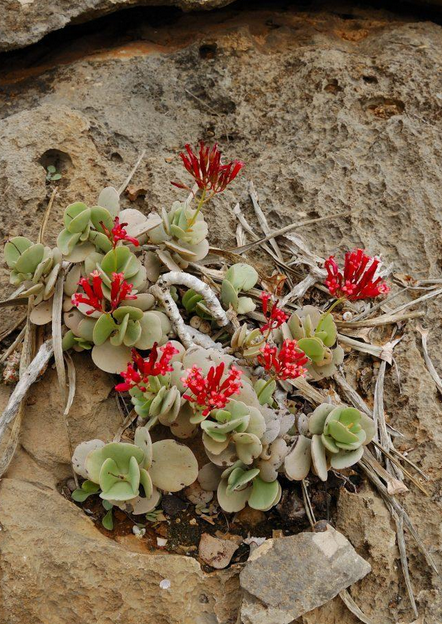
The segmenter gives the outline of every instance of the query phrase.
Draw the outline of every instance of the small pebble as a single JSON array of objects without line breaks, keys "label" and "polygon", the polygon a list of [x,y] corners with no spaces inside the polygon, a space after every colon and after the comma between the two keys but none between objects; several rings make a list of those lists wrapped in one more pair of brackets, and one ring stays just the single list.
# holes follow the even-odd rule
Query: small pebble
[{"label": "small pebble", "polygon": [[160,537],[157,537],[157,544],[159,547],[163,547],[166,546],[168,540]]},{"label": "small pebble", "polygon": [[161,589],[169,589],[171,586],[171,581],[168,579],[163,579],[160,583],[159,585]]},{"label": "small pebble", "polygon": [[353,317],[353,316],[352,312],[348,311],[345,311],[343,315],[343,320],[347,322],[351,321]]}]

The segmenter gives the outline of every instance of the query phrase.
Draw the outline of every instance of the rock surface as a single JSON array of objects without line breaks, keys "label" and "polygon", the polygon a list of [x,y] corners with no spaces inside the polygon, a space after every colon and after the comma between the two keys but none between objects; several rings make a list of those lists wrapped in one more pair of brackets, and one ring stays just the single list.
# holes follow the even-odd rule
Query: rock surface
[{"label": "rock surface", "polygon": [[348,540],[340,533],[328,525],[325,530],[318,532],[306,532],[293,536],[269,540],[254,550],[240,576],[241,587],[245,590],[241,612],[241,617],[244,624],[288,624],[305,613],[331,600],[340,592],[367,575],[371,569],[370,565],[358,555]]},{"label": "rock surface", "polygon": [[[349,209],[351,217],[299,230],[318,254],[340,253],[358,244],[394,263],[396,271],[418,278],[442,279],[440,245],[442,236],[441,173],[442,133],[442,27],[418,18],[328,3],[327,10],[279,9],[275,2],[272,9],[228,8],[205,15],[186,15],[152,26],[148,14],[135,22],[117,15],[115,25],[48,50],[44,46],[9,58],[0,71],[0,230],[2,239],[16,233],[35,238],[54,185],[45,184],[45,165],[55,164],[62,175],[46,242],[53,243],[65,205],[79,198],[92,203],[105,184],[121,185],[143,148],[147,154],[132,183],[148,190],[133,203],[124,197],[124,207],[137,206],[145,212],[168,205],[180,195],[168,183],[181,173],[176,154],[186,141],[219,140],[228,156],[245,159],[247,167],[209,216],[212,244],[233,247],[236,224],[230,208],[238,201],[250,222],[254,217],[244,184],[252,178],[272,228]],[[23,425],[22,447],[0,487],[0,569],[3,576],[0,624],[57,622],[59,603],[66,611],[64,620],[88,624],[98,601],[111,600],[112,609],[126,608],[126,624],[137,624],[145,619],[162,624],[180,616],[189,601],[185,583],[174,594],[174,612],[154,582],[145,601],[142,590],[153,566],[145,553],[130,552],[101,535],[77,508],[60,496],[55,486],[69,475],[68,450],[52,371],[32,392]],[[401,500],[440,565],[442,409],[437,390],[426,368],[413,322],[395,352],[401,384],[393,367],[386,375],[385,406],[388,421],[406,435],[399,448],[430,475],[428,499],[413,487]],[[413,622],[389,517],[378,496],[365,487],[360,495],[343,494],[335,523],[375,571],[349,590],[359,607],[376,623]],[[79,379],[77,402],[70,418],[73,437],[111,439],[120,421],[109,392],[113,381],[100,374],[90,382],[91,368],[81,356],[76,362]],[[195,588],[209,582],[208,603],[191,596],[190,603],[204,623],[235,621],[239,602],[238,581],[226,571],[207,578],[192,561],[185,564]],[[430,571],[407,534],[411,580],[425,624],[442,622],[441,581]],[[356,624],[356,618],[337,599],[297,618],[300,624]],[[427,315],[422,322],[431,329],[429,349],[437,370],[442,374],[440,298],[422,306]],[[374,380],[362,383],[359,371],[372,362],[352,355],[348,359],[349,381],[371,400]],[[99,584],[97,575],[82,582],[78,565],[102,573],[109,555],[115,576]],[[16,320],[16,314],[1,309],[1,331]],[[130,611],[119,587],[129,588],[131,580],[141,593],[130,593]],[[45,597],[48,612],[39,620],[36,603]],[[45,498],[38,492],[49,492],[51,524],[44,512]],[[116,563],[119,556],[130,569],[127,579]],[[11,291],[2,268],[0,278],[3,294]],[[32,562],[23,581],[22,557]],[[252,259],[266,267],[259,249]],[[370,337],[375,342],[386,338],[375,330]],[[412,291],[397,299],[398,304],[417,294]],[[166,554],[152,558],[167,567]],[[91,541],[83,548],[79,531]],[[71,616],[75,597],[78,601],[78,612]],[[60,569],[67,586],[60,588]],[[102,622],[116,620],[108,612]],[[51,539],[60,553],[58,561]]]},{"label": "rock surface", "polygon": [[228,4],[234,0],[60,0],[7,0],[0,0],[0,52],[24,47],[35,43],[42,39],[45,35],[63,28],[67,25],[81,23],[120,10],[136,6],[166,6],[177,7],[184,11],[207,10]]}]

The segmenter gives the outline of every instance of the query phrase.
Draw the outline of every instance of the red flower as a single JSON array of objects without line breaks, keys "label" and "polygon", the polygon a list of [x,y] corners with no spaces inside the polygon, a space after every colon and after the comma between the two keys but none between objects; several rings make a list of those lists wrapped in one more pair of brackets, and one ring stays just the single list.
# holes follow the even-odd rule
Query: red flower
[{"label": "red flower", "polygon": [[[72,297],[72,303],[77,307],[81,302],[92,308],[85,313],[90,316],[95,311],[106,313],[105,304],[106,300],[103,293],[102,287],[103,281],[98,271],[94,271],[87,278],[82,277],[77,284],[83,288],[84,294],[80,293],[75,293]],[[110,304],[112,313],[118,307],[123,300],[133,300],[137,299],[137,295],[131,295],[133,286],[125,281],[123,273],[113,273],[111,285],[111,299]]]},{"label": "red flower", "polygon": [[266,331],[270,332],[279,327],[288,319],[288,315],[280,308],[278,306],[278,301],[274,302],[269,310],[269,302],[271,299],[270,293],[263,291],[261,294],[262,307],[263,313],[266,318],[267,323],[260,328],[260,331],[263,335]]},{"label": "red flower", "polygon": [[232,395],[238,394],[242,386],[240,378],[243,372],[232,365],[225,380],[221,383],[225,367],[224,361],[217,366],[212,366],[206,376],[202,374],[202,369],[194,365],[188,372],[187,377],[182,378],[183,385],[191,391],[194,396],[188,395],[183,395],[183,397],[191,402],[203,407],[202,415],[206,416],[214,409],[224,408]]},{"label": "red flower", "polygon": [[102,289],[102,279],[97,271],[95,271],[90,274],[88,278],[82,277],[77,284],[83,288],[84,294],[76,293],[72,296],[72,303],[77,307],[81,302],[88,305],[92,308],[86,312],[87,316],[91,314],[95,311],[104,312],[104,297]]},{"label": "red flower", "polygon": [[125,281],[123,273],[116,273],[112,273],[111,292],[111,310],[114,311],[120,305],[122,301],[127,300],[136,300],[137,296],[131,294],[133,289],[133,285]]},{"label": "red flower", "polygon": [[120,224],[118,215],[114,220],[114,227],[110,230],[101,222],[100,224],[104,232],[112,244],[114,249],[120,240],[124,241],[128,241],[136,247],[140,245],[139,241],[135,238],[128,236],[127,231],[123,228],[129,224],[127,223],[122,223]]},{"label": "red flower", "polygon": [[[140,390],[145,391],[146,387],[142,387],[148,385],[150,376],[164,375],[174,370],[170,363],[173,356],[180,352],[169,342],[159,350],[157,342],[152,347],[149,357],[144,359],[135,348],[131,352],[133,363],[128,364],[126,371],[119,373],[125,381],[115,386],[115,390],[119,392],[125,392],[136,386],[141,386]],[[160,350],[161,356],[159,357]]]},{"label": "red flower", "polygon": [[[194,179],[199,188],[216,193],[224,191],[228,184],[233,181],[245,164],[237,159],[226,164],[222,164],[221,159],[222,155],[216,143],[211,147],[205,145],[203,141],[200,141],[200,146],[199,153],[195,153],[189,144],[184,145],[187,153],[181,153],[180,156],[187,171]],[[188,186],[181,182],[171,182],[176,187],[190,190]]]},{"label": "red flower", "polygon": [[326,260],[325,265],[328,275],[325,283],[331,295],[338,298],[344,298],[350,301],[354,301],[367,298],[374,298],[382,294],[388,293],[390,289],[381,277],[376,277],[377,271],[381,263],[380,258],[367,256],[363,249],[355,249],[345,254],[344,270],[342,274],[333,256],[331,256]]},{"label": "red flower", "polygon": [[306,371],[303,367],[308,361],[308,359],[304,352],[298,348],[297,340],[284,340],[282,347],[278,352],[277,348],[266,344],[261,350],[262,355],[258,356],[258,360],[265,370],[277,379],[283,380],[296,378],[305,375]]}]

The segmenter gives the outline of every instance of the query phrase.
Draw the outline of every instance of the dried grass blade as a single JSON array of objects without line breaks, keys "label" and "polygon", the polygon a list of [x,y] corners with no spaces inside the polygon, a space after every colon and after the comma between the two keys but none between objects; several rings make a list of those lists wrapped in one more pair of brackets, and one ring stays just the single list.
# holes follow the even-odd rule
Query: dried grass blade
[{"label": "dried grass blade", "polygon": [[138,159],[133,168],[126,179],[120,187],[117,192],[121,197],[121,195],[129,184],[133,177],[146,153],[146,150],[144,149]]},{"label": "dried grass blade", "polygon": [[346,606],[353,614],[357,618],[364,624],[374,624],[373,620],[369,619],[361,610],[357,605],[347,590],[343,590],[338,594]]},{"label": "dried grass blade", "polygon": [[56,282],[53,298],[52,313],[52,331],[54,356],[58,380],[62,392],[65,393],[66,389],[66,374],[63,355],[62,338],[62,314],[63,298],[64,276],[64,271],[62,268]]},{"label": "dried grass blade", "polygon": [[304,479],[301,481],[304,503],[305,509],[311,526],[313,527],[316,523],[316,520],[308,492],[308,488]]},{"label": "dried grass blade", "polygon": [[346,327],[350,328],[373,327],[396,323],[415,318],[419,318],[425,316],[425,312],[421,311],[416,311],[403,314],[397,313],[393,313],[385,314],[375,318],[358,321],[337,321],[336,325],[340,328],[345,330]]},{"label": "dried grass blade", "polygon": [[427,301],[442,294],[442,287],[426,294],[416,299],[406,303],[393,310],[389,312],[390,315],[394,315],[398,314],[404,310],[426,301]]},{"label": "dried grass blade", "polygon": [[[66,353],[64,357],[66,363],[69,389],[63,417],[71,458],[73,454],[73,446],[70,431],[68,417],[71,408],[75,397],[76,389],[76,370],[72,359],[70,355]],[[79,486],[78,477],[75,471],[72,469],[73,478],[77,487]]]},{"label": "dried grass blade", "polygon": [[[261,229],[265,236],[269,235],[271,232],[269,225],[265,216],[258,202],[258,196],[255,188],[253,182],[249,182],[249,193],[252,203],[254,210],[256,216]],[[283,262],[283,256],[281,251],[275,239],[271,238],[269,242],[277,256]]]},{"label": "dried grass blade", "polygon": [[392,475],[379,463],[371,453],[368,448],[364,449],[363,461],[368,464],[375,473],[387,483],[387,492],[391,496],[408,492],[409,490],[405,484]]},{"label": "dried grass blade", "polygon": [[37,240],[38,243],[44,244],[44,238],[51,211],[58,191],[58,187],[55,187],[53,190],[46,209],[40,228]]},{"label": "dried grass blade", "polygon": [[405,537],[403,527],[403,520],[402,516],[397,514],[395,510],[391,508],[391,513],[396,525],[396,529],[397,539],[400,556],[402,570],[409,598],[416,619],[419,616],[410,577],[407,556]]},{"label": "dried grass blade", "polygon": [[20,332],[16,338],[6,351],[3,354],[0,359],[0,364],[4,362],[13,352],[18,346],[24,338],[26,332],[26,328],[24,327]]},{"label": "dried grass blade", "polygon": [[409,479],[428,497],[431,495],[429,493],[409,471],[404,468],[400,463],[389,451],[373,440],[373,444],[379,448],[391,462],[401,470],[407,477]]},{"label": "dried grass blade", "polygon": [[421,335],[422,343],[422,347],[424,355],[424,359],[429,372],[439,391],[442,395],[442,381],[434,366],[429,354],[427,342],[429,331],[423,328],[418,324],[416,327]]},{"label": "dried grass blade", "polygon": [[[21,375],[20,379],[10,397],[6,408],[0,418],[0,443],[1,443],[10,423],[19,415],[22,406],[22,402],[25,397],[28,390],[48,364],[53,352],[52,340],[47,340],[40,348],[35,357]],[[0,464],[4,471],[7,467],[5,458],[1,458]],[[16,437],[18,440],[18,434],[16,431]],[[13,430],[18,428],[14,426]],[[12,459],[12,455],[9,460]]]},{"label": "dried grass blade", "polygon": [[244,253],[278,236],[280,236],[294,229],[318,223],[339,218],[343,218],[351,215],[351,211],[347,211],[314,219],[311,219],[297,223],[294,223],[279,229],[271,233],[265,237],[259,239],[239,248],[230,249],[229,251],[236,253]]},{"label": "dried grass blade", "polygon": [[388,493],[387,489],[380,479],[370,466],[370,465],[365,462],[363,457],[359,464],[369,479],[375,486],[383,497],[389,511],[393,508],[403,519],[406,526],[416,543],[419,549],[424,556],[428,564],[437,575],[439,571],[432,555],[427,549],[407,513],[394,497],[393,497]]}]

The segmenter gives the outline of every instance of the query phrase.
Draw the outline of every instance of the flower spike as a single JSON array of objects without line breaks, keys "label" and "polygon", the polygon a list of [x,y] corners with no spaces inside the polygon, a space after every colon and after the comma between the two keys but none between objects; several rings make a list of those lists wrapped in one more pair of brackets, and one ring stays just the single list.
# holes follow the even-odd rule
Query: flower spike
[{"label": "flower spike", "polygon": [[[215,194],[223,192],[228,185],[234,180],[244,165],[242,161],[235,160],[225,164],[222,163],[222,155],[216,143],[211,147],[207,146],[202,140],[199,145],[199,152],[194,152],[192,148],[189,144],[185,144],[185,151],[180,154],[184,167],[194,179],[199,188],[211,192]],[[172,182],[173,186],[190,190],[189,186],[181,182]]]},{"label": "flower spike", "polygon": [[225,371],[225,365],[222,361],[218,366],[212,366],[206,376],[204,376],[201,369],[195,365],[187,371],[187,376],[182,378],[183,385],[193,394],[184,394],[183,397],[192,403],[196,403],[202,409],[202,416],[206,417],[213,409],[224,408],[232,395],[238,394],[242,386],[241,379],[242,371],[232,365],[225,380],[221,382],[223,376]]},{"label": "flower spike", "polygon": [[338,298],[353,301],[370,298],[374,298],[380,295],[386,294],[391,290],[383,279],[378,274],[378,270],[381,265],[380,259],[376,257],[370,257],[361,249],[355,249],[345,254],[344,268],[343,273],[332,255],[326,260],[325,265],[328,274],[325,283],[331,295]]}]

